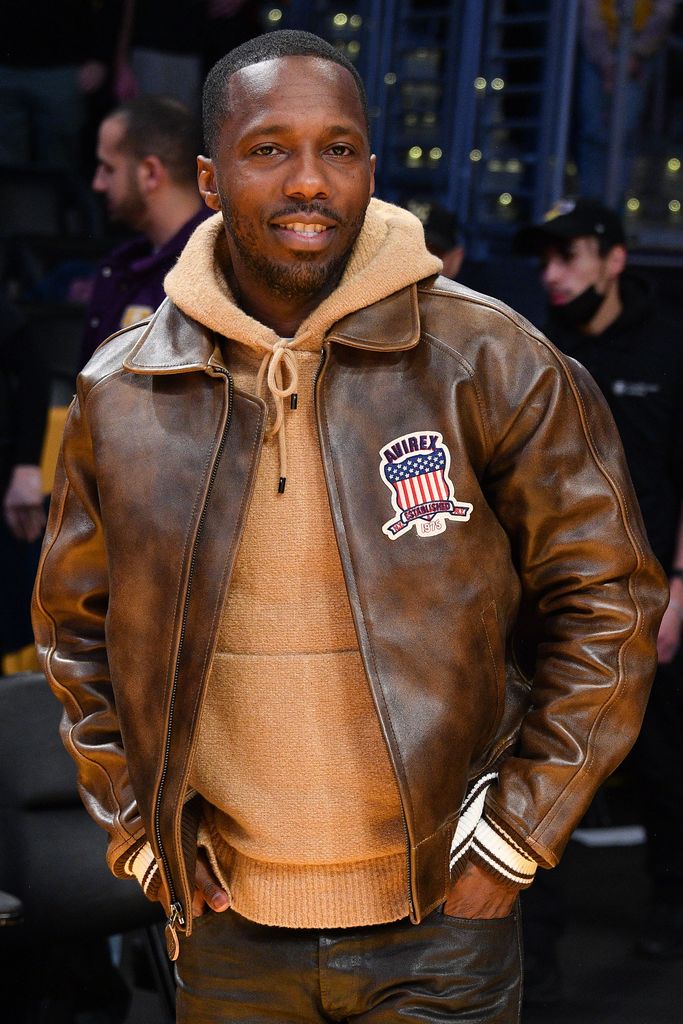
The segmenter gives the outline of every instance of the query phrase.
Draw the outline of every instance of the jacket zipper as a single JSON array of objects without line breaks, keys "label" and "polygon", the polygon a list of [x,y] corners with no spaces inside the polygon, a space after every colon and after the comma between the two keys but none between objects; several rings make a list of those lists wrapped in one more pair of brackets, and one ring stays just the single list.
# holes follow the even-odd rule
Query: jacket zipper
[{"label": "jacket zipper", "polygon": [[[411,920],[415,920],[415,907],[412,892],[412,875],[411,852],[409,833],[404,805],[399,783],[393,764],[393,760],[383,729],[382,734],[390,756],[390,760],[399,795],[399,799],[401,814],[401,821],[405,840],[406,850],[408,900]],[[324,347],[321,351],[321,358],[313,379],[314,391],[314,401],[317,413],[319,411],[318,394],[318,385],[321,374],[326,361],[327,354]],[[318,420],[318,433],[322,452],[322,441],[319,417]],[[373,700],[376,707],[372,688],[368,682]]]},{"label": "jacket zipper", "polygon": [[215,456],[191,556],[177,653],[172,686],[165,746],[160,782],[154,812],[154,828],[157,845],[169,890],[170,904],[170,913],[165,926],[165,933],[168,955],[172,961],[176,960],[179,952],[179,942],[177,934],[177,926],[184,928],[186,923],[182,904],[177,896],[161,835],[160,818],[161,803],[169,766],[171,738],[181,657],[184,645],[189,606],[198,548],[205,520],[207,508],[224,448],[231,421],[233,407],[234,385],[233,378],[227,369],[219,366],[213,366],[214,371],[226,375],[228,386],[228,407],[225,424]]}]

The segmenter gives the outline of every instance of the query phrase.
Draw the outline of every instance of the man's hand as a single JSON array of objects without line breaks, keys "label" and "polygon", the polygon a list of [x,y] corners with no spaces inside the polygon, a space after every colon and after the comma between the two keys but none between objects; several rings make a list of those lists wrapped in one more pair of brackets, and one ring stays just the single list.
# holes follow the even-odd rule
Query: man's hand
[{"label": "man's hand", "polygon": [[657,645],[658,661],[662,664],[667,664],[672,661],[678,649],[681,638],[681,626],[682,628],[680,605],[672,599],[669,604],[663,617],[658,634]]},{"label": "man's hand", "polygon": [[35,541],[40,537],[46,521],[43,505],[42,479],[40,467],[31,465],[16,465],[14,469],[4,497],[4,515],[10,530],[17,539],[29,542]]},{"label": "man's hand", "polygon": [[451,916],[465,918],[494,919],[508,916],[512,911],[517,895],[517,891],[497,881],[494,875],[484,870],[474,863],[470,863],[451,889],[444,906],[444,914]]},{"label": "man's hand", "polygon": [[204,853],[200,850],[197,856],[195,872],[195,889],[192,901],[192,917],[196,918],[203,915],[207,906],[215,912],[222,912],[228,909],[230,905],[230,897],[220,885],[214,874]]}]

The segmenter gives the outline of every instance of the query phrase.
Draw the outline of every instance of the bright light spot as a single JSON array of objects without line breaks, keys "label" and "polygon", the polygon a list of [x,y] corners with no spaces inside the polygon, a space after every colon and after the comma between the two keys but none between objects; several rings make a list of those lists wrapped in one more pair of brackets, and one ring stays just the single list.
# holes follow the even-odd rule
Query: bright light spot
[{"label": "bright light spot", "polygon": [[491,85],[492,89],[496,91],[500,91],[504,89],[505,83],[502,78],[496,77],[491,81]]},{"label": "bright light spot", "polygon": [[676,157],[671,157],[667,162],[667,169],[671,172],[675,173],[679,171],[681,167],[681,161]]},{"label": "bright light spot", "polygon": [[505,192],[499,196],[498,201],[500,205],[504,206],[508,206],[512,203],[513,199],[511,193]]},{"label": "bright light spot", "polygon": [[631,212],[637,212],[640,207],[640,201],[636,197],[632,197],[627,200],[626,205],[627,209]]},{"label": "bright light spot", "polygon": [[474,88],[479,91],[485,90],[487,85],[486,79],[480,76],[474,79]]},{"label": "bright light spot", "polygon": [[349,19],[347,14],[343,13],[336,13],[333,18],[333,24],[337,27],[343,27],[347,25]]},{"label": "bright light spot", "polygon": [[503,162],[499,159],[493,158],[488,163],[488,168],[491,172],[496,173],[500,173],[504,168]]},{"label": "bright light spot", "polygon": [[349,55],[353,57],[357,56],[360,51],[361,47],[360,42],[356,40],[353,40],[348,43],[347,47],[347,51]]},{"label": "bright light spot", "polygon": [[436,114],[433,112],[428,112],[424,114],[423,121],[425,125],[434,125],[436,122]]},{"label": "bright light spot", "polygon": [[474,150],[470,151],[469,158],[472,162],[479,162],[482,158],[482,154],[481,150],[477,149],[472,149]]},{"label": "bright light spot", "polygon": [[384,83],[387,85],[394,85],[397,80],[396,74],[392,72],[387,72],[384,77]]},{"label": "bright light spot", "polygon": [[282,18],[282,10],[277,8],[273,8],[268,11],[267,17],[269,21],[274,23],[279,22]]},{"label": "bright light spot", "polygon": [[506,171],[510,173],[521,173],[523,169],[523,165],[521,161],[515,158],[513,158],[506,161],[504,166]]},{"label": "bright light spot", "polygon": [[437,147],[430,148],[429,155],[430,159],[437,161],[440,160],[443,154],[441,148]]},{"label": "bright light spot", "polygon": [[414,127],[418,122],[418,118],[416,113],[410,113],[405,116],[405,125],[408,127]]},{"label": "bright light spot", "polygon": [[668,204],[668,208],[671,212],[676,214],[681,211],[681,202],[676,199],[672,199]]},{"label": "bright light spot", "polygon": [[423,149],[419,146],[412,146],[409,150],[408,155],[409,159],[416,161],[420,159],[423,154]]},{"label": "bright light spot", "polygon": [[357,28],[361,27],[362,23],[362,17],[358,14],[354,14],[349,18],[349,23],[353,28]]}]

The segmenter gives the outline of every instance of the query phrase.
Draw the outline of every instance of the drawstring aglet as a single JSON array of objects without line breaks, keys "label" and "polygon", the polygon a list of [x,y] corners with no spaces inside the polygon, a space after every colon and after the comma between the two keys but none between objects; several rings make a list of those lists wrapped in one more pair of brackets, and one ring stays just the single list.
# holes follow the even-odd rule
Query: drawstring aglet
[{"label": "drawstring aglet", "polygon": [[297,409],[298,401],[298,394],[295,392],[290,395],[290,408],[293,412]]},{"label": "drawstring aglet", "polygon": [[279,478],[278,490],[278,494],[283,494],[285,491],[286,481],[286,477],[283,476]]}]

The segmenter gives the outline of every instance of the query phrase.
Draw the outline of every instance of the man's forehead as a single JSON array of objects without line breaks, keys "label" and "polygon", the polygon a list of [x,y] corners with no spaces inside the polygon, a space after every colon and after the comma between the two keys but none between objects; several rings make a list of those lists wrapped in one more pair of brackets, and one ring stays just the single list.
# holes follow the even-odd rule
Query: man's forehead
[{"label": "man's forehead", "polygon": [[566,237],[557,236],[550,237],[544,243],[542,247],[542,252],[546,254],[559,253],[565,254],[578,251],[582,249],[587,249],[593,251],[597,251],[598,247],[598,241],[596,237],[592,235],[578,235],[580,236]]},{"label": "man's forehead", "polygon": [[113,114],[102,121],[99,131],[99,140],[106,148],[117,149],[122,141],[125,134],[126,122],[122,114]]},{"label": "man's forehead", "polygon": [[334,105],[347,117],[363,117],[362,105],[356,84],[352,75],[348,70],[335,62],[321,57],[308,55],[299,55],[274,58],[250,65],[233,73],[226,83],[228,119],[250,120],[261,113],[264,100],[270,104],[285,107],[292,101],[301,100],[309,104],[312,113],[319,107]]}]

